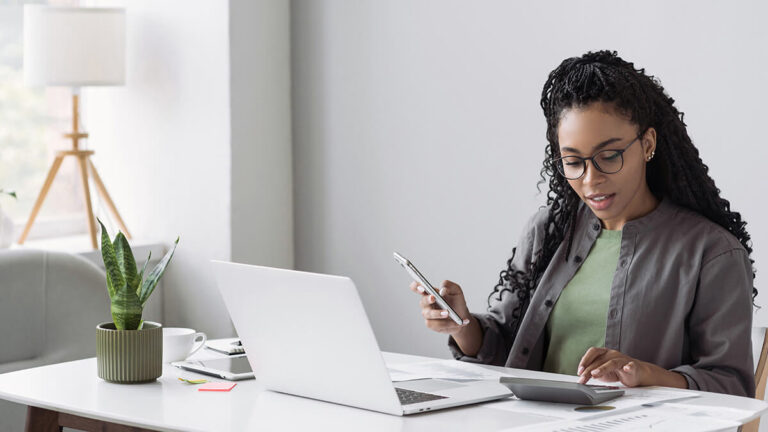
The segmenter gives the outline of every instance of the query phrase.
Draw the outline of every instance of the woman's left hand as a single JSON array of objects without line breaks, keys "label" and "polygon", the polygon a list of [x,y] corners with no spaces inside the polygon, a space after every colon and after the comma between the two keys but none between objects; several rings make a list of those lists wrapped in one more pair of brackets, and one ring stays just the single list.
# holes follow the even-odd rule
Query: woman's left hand
[{"label": "woman's left hand", "polygon": [[618,351],[605,348],[592,347],[585,353],[580,362],[577,373],[580,377],[578,382],[584,384],[593,378],[605,382],[620,382],[628,387],[657,385],[680,388],[688,388],[687,380],[681,374],[667,370],[651,363],[637,360]]}]

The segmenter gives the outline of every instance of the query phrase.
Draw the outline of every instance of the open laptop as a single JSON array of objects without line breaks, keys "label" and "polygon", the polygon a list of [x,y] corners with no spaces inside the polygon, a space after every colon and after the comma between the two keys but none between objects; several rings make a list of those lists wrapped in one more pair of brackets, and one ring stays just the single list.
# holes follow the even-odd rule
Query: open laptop
[{"label": "open laptop", "polygon": [[353,281],[344,277],[225,262],[214,261],[218,286],[235,327],[244,347],[257,380],[270,390],[396,415],[405,415],[509,397],[513,393],[497,380],[462,382],[434,379],[426,379],[393,383]]}]

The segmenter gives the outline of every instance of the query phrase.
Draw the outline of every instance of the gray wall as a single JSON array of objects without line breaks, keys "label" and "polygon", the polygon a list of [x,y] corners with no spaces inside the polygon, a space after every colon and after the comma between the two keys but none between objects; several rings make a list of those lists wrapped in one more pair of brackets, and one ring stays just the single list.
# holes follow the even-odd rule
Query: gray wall
[{"label": "gray wall", "polygon": [[768,210],[757,191],[768,155],[760,122],[768,116],[764,71],[768,65],[768,29],[762,23],[768,12],[765,2],[664,1],[628,2],[598,1],[507,2],[503,1],[321,1],[299,0],[292,2],[295,262],[298,269],[352,276],[357,284],[383,350],[447,357],[446,338],[425,329],[406,274],[394,264],[391,254],[394,249],[411,258],[434,283],[450,278],[464,287],[471,310],[480,311],[526,220],[546,198],[537,194],[536,183],[544,154],[545,122],[538,103],[546,76],[562,59],[592,50],[609,48],[660,78],[685,115],[689,131],[724,195],[749,223],[759,272],[768,240],[765,221]]},{"label": "gray wall", "polygon": [[293,267],[293,239],[290,86],[290,3],[283,0],[229,0],[231,143],[231,200],[232,261],[246,263],[289,268]]}]

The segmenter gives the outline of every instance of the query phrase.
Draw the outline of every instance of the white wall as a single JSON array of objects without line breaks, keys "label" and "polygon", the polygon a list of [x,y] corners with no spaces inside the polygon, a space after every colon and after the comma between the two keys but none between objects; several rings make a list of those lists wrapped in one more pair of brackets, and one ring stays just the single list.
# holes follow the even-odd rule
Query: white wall
[{"label": "white wall", "polygon": [[131,0],[127,5],[127,83],[121,88],[87,89],[86,123],[96,155],[95,161],[114,200],[135,237],[169,243],[181,235],[177,252],[163,279],[162,290],[166,326],[190,326],[203,330],[213,337],[229,336],[232,331],[225,309],[216,289],[209,263],[211,258],[228,260],[231,252],[230,187],[230,112],[228,2],[224,0],[194,2],[194,7],[184,0]]},{"label": "white wall", "polygon": [[95,0],[92,5],[119,5],[127,9],[127,83],[121,88],[87,89],[86,121],[96,153],[96,163],[130,230],[136,238],[169,242],[181,235],[178,251],[162,282],[165,326],[188,326],[207,332],[210,338],[235,334],[214,282],[210,259],[216,259],[291,268],[293,264],[292,178],[290,103],[290,3],[282,0],[209,0],[195,1]]},{"label": "white wall", "polygon": [[[434,283],[448,278],[464,286],[471,310],[482,311],[524,223],[546,196],[535,191],[545,147],[545,122],[538,103],[546,75],[566,57],[581,55],[588,50],[611,49],[660,78],[685,115],[689,131],[724,195],[749,223],[748,228],[753,237],[758,274],[768,256],[762,253],[768,243],[768,210],[756,187],[765,184],[763,166],[768,154],[760,124],[768,114],[764,71],[768,63],[768,29],[761,23],[768,10],[765,2],[665,1],[628,2],[596,1],[507,2],[503,1],[464,2],[455,0],[337,1],[294,1],[292,10],[296,265],[299,269],[347,275],[356,280],[382,349],[448,358],[446,338],[425,329],[414,296],[407,288],[410,279],[392,260],[393,249],[411,258]],[[757,302],[768,306],[768,288],[764,284]]]}]

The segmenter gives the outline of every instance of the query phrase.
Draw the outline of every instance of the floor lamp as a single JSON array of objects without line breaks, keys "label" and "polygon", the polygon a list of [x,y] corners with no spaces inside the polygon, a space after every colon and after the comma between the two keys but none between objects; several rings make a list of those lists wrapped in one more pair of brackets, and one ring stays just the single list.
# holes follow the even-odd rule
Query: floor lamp
[{"label": "floor lamp", "polygon": [[26,84],[33,86],[67,86],[73,88],[72,132],[63,135],[72,141],[72,149],[63,151],[58,151],[18,242],[24,243],[65,157],[72,156],[77,160],[84,193],[90,237],[93,248],[97,248],[96,226],[89,186],[89,179],[93,179],[97,190],[127,238],[131,237],[103,183],[91,159],[94,151],[81,149],[80,140],[88,137],[87,133],[80,130],[79,98],[81,86],[112,86],[125,84],[125,9],[108,8],[51,7],[27,4],[24,9],[24,75]]}]

